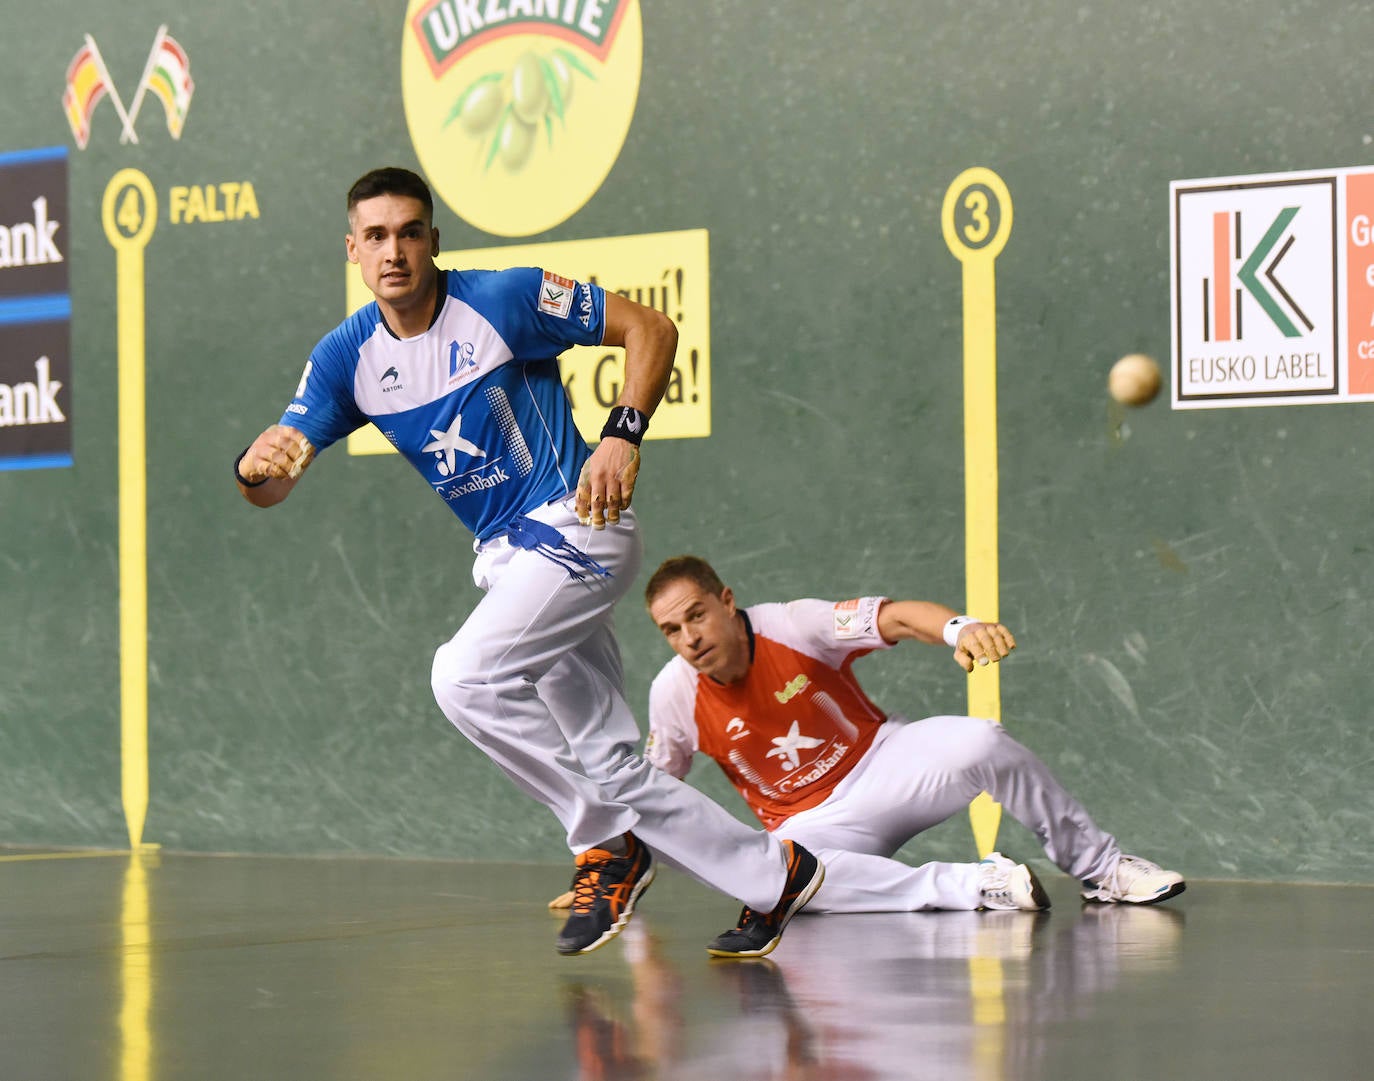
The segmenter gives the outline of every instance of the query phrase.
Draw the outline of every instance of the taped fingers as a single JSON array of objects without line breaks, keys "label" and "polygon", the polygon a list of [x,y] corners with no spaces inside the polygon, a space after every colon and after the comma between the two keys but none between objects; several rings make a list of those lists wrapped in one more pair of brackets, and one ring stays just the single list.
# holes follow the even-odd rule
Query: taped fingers
[{"label": "taped fingers", "polygon": [[[639,466],[639,455],[637,447],[629,447],[629,460],[623,467],[608,477],[601,471],[593,468],[592,459],[583,466],[576,493],[576,512],[580,523],[596,529],[603,529],[607,523],[618,524],[621,519],[621,512],[630,507]],[[596,490],[604,478],[605,488],[601,491]]]},{"label": "taped fingers", "polygon": [[982,666],[1001,661],[1015,648],[1015,642],[1009,631],[1000,624],[976,624],[968,626],[960,636],[958,653],[966,654],[971,664],[964,666],[971,669],[972,662]]},{"label": "taped fingers", "polygon": [[617,476],[621,491],[621,504],[625,509],[630,506],[640,467],[641,459],[638,447],[632,447],[630,460]]},{"label": "taped fingers", "polygon": [[1004,658],[1017,646],[1010,631],[999,623],[986,625],[986,629],[993,648],[998,654],[999,658]]},{"label": "taped fingers", "polygon": [[616,475],[609,487],[607,498],[607,520],[612,523],[619,523],[621,511],[630,507],[640,464],[640,455],[637,447],[631,447],[630,460]]},{"label": "taped fingers", "polygon": [[592,493],[590,477],[590,460],[583,465],[576,490],[575,511],[581,525],[592,525]]},{"label": "taped fingers", "polygon": [[287,473],[288,478],[293,479],[298,478],[313,459],[315,451],[313,446],[303,434],[297,442],[294,448],[294,456],[291,461]]}]

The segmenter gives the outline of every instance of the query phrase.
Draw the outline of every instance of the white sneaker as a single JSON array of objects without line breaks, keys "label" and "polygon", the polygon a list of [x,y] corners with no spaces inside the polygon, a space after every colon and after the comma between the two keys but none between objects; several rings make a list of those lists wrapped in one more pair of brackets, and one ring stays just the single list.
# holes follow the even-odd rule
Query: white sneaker
[{"label": "white sneaker", "polygon": [[981,908],[993,910],[1010,910],[1039,911],[1050,908],[1049,898],[1031,869],[1026,864],[1018,864],[995,851],[980,861],[980,878],[979,883]]},{"label": "white sneaker", "polygon": [[1186,885],[1182,876],[1177,872],[1163,869],[1152,862],[1136,856],[1122,855],[1116,873],[1100,883],[1083,881],[1083,900],[1107,903],[1148,904],[1160,902],[1184,892]]}]

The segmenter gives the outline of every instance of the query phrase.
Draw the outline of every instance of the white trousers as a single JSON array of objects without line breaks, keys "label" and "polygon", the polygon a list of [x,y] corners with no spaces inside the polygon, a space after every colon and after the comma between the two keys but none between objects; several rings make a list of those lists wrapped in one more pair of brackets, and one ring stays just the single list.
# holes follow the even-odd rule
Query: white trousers
[{"label": "white trousers", "polygon": [[771,910],[784,890],[786,856],[778,838],[745,825],[698,790],[650,766],[635,750],[641,734],[623,695],[622,665],[613,625],[613,607],[633,583],[642,561],[642,544],[633,512],[622,512],[620,523],[598,531],[578,523],[572,497],[529,515],[559,530],[568,541],[612,572],[611,577],[590,576],[575,581],[565,568],[538,553],[516,547],[503,537],[479,545],[473,579],[486,593],[455,636],[436,651],[431,682],[438,703],[452,724],[498,765],[523,791],[552,810],[564,827],[570,849],[576,854],[632,830],[663,861],[756,909]]},{"label": "white trousers", "polygon": [[812,851],[826,866],[826,880],[808,909],[813,912],[916,911],[930,909],[971,909],[979,906],[979,865],[931,862],[915,868],[890,857],[912,837],[964,810],[977,794],[986,790],[1009,814],[1036,835],[1052,862],[1077,879],[1097,880],[1114,872],[1121,853],[1115,838],[1098,828],[1084,809],[1053,776],[1043,762],[992,720],[961,716],[937,716],[914,722],[892,717],[881,729],[863,760],[822,804],[794,815],[775,830],[776,836],[793,839]]}]

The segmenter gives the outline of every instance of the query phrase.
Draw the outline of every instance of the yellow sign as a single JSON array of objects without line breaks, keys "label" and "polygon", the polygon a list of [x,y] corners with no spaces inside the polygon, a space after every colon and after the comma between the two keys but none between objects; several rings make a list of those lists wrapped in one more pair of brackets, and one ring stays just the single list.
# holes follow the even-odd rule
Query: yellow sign
[{"label": "yellow sign", "polygon": [[[539,267],[569,278],[594,282],[607,290],[666,313],[678,326],[679,340],[674,370],[662,404],[654,415],[647,439],[709,437],[710,433],[710,298],[708,233],[705,229],[445,252],[439,254],[439,265],[459,269],[500,269],[523,266]],[[561,355],[560,368],[578,428],[586,440],[595,442],[623,384],[624,351],[618,348],[576,346]],[[394,453],[394,449],[374,426],[355,431],[346,441],[350,455]],[[373,300],[355,264],[345,264],[348,314]]]},{"label": "yellow sign", "polygon": [[478,229],[500,236],[519,237],[546,231],[571,217],[597,192],[615,162],[627,136],[639,92],[642,62],[642,29],[638,0],[508,0],[479,4],[463,0],[409,0],[401,50],[402,95],[412,144],[433,188],[452,210]]}]

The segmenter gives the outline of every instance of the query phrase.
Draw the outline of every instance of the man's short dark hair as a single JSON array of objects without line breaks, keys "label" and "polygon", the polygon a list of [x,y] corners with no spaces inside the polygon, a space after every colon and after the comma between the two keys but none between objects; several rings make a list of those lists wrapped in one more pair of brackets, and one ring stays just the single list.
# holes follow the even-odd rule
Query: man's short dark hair
[{"label": "man's short dark hair", "polygon": [[384,167],[370,171],[358,179],[349,190],[347,202],[347,211],[351,221],[354,209],[359,202],[383,195],[395,195],[414,198],[425,206],[426,216],[432,220],[433,212],[433,200],[428,184],[417,174],[401,167]]},{"label": "man's short dark hair", "polygon": [[681,580],[690,581],[709,594],[720,598],[726,588],[716,571],[705,560],[693,555],[682,555],[664,561],[652,575],[645,589],[646,608],[652,605],[657,598],[671,583]]}]

